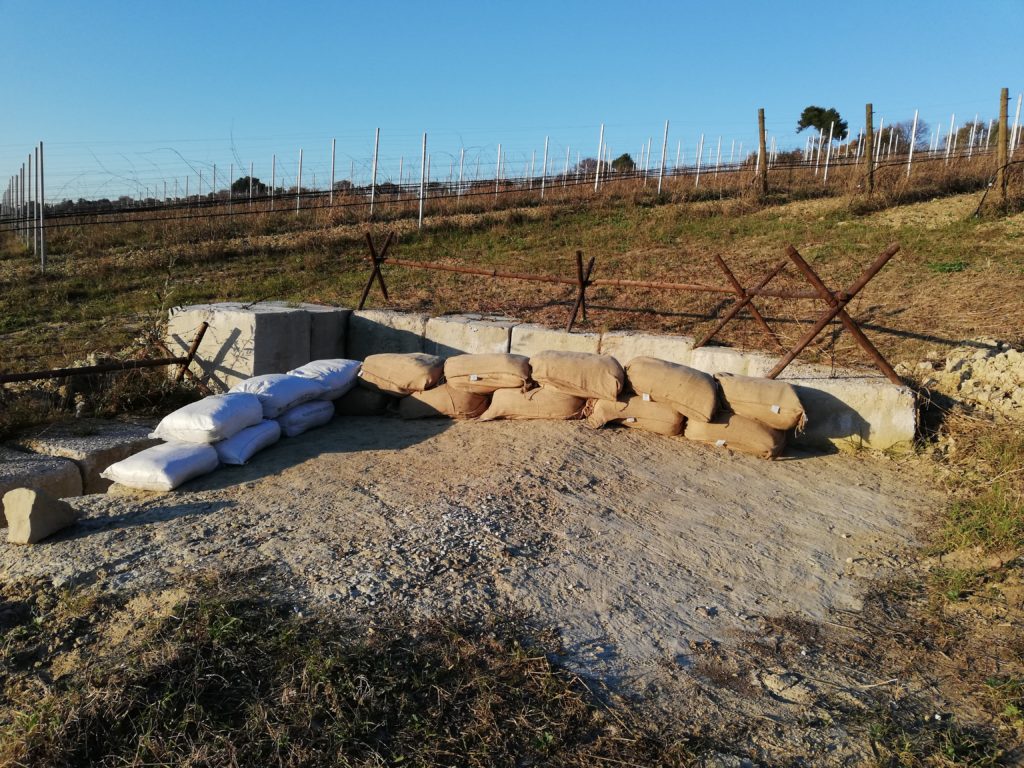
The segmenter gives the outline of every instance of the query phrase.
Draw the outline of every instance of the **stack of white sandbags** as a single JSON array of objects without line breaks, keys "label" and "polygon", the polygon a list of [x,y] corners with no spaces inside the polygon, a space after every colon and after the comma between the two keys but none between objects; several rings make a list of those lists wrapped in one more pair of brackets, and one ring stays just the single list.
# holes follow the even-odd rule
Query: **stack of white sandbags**
[{"label": "stack of white sandbags", "polygon": [[181,408],[163,418],[152,435],[165,440],[164,444],[145,450],[107,468],[101,476],[121,484],[143,490],[172,490],[188,480],[213,471],[220,464],[244,464],[259,451],[277,442],[282,435],[292,437],[329,421],[335,412],[332,400],[343,396],[354,386],[360,365],[356,360],[316,360],[286,374],[261,375],[244,381],[225,394],[213,395]]}]

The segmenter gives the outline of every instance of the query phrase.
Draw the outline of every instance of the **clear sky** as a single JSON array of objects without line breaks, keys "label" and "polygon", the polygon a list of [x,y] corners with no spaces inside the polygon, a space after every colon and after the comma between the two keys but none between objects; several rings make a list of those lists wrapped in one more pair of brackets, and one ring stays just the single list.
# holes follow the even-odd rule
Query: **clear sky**
[{"label": "clear sky", "polygon": [[756,138],[756,109],[765,106],[769,131],[784,146],[804,146],[794,131],[799,112],[809,104],[837,107],[857,134],[867,100],[886,122],[910,119],[916,107],[928,124],[996,116],[999,87],[1011,89],[1011,122],[1018,92],[1024,90],[1024,0],[987,0],[983,3],[862,0],[856,3],[788,2],[493,2],[210,2],[0,0],[0,115],[0,179],[5,183],[40,139],[46,142],[47,199],[130,193],[203,172],[206,186],[215,163],[222,187],[230,166],[255,164],[255,175],[269,182],[271,154],[278,156],[278,182],[293,183],[299,148],[304,150],[303,185],[327,185],[332,137],[338,142],[337,178],[347,178],[354,162],[358,182],[367,176],[375,128],[381,128],[381,179],[396,178],[403,157],[406,182],[418,169],[422,132],[427,130],[433,178],[445,178],[465,146],[468,173],[492,174],[497,142],[509,156],[509,174],[520,173],[535,150],[538,170],[546,134],[559,171],[569,150],[595,156],[600,122],[613,153],[637,152],[650,136],[657,156],[665,119],[670,120],[670,163],[679,140],[689,158],[702,131],[708,148],[722,135],[726,152],[734,140],[749,149]]}]

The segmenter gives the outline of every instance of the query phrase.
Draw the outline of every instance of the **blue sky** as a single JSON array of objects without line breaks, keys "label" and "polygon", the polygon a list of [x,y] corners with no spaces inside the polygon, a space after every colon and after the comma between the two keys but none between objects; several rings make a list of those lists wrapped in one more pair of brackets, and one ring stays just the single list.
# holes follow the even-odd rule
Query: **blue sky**
[{"label": "blue sky", "polygon": [[467,150],[467,172],[492,173],[497,142],[510,159],[509,172],[521,171],[535,150],[538,168],[546,134],[560,170],[566,148],[594,156],[601,121],[613,153],[633,153],[651,136],[656,156],[665,119],[670,119],[670,161],[680,139],[688,156],[703,131],[706,144],[755,141],[757,107],[766,107],[768,130],[782,145],[803,146],[793,129],[804,105],[836,106],[857,133],[868,100],[887,122],[911,118],[916,107],[928,123],[995,116],[999,87],[1011,89],[1011,115],[1024,82],[1024,0],[988,0],[979,6],[941,0],[926,3],[866,0],[853,4],[736,1],[730,4],[666,2],[297,2],[85,2],[0,0],[4,42],[0,47],[0,102],[5,106],[0,137],[0,179],[6,181],[40,138],[47,143],[47,198],[121,194],[191,175],[202,169],[207,186],[213,163],[225,182],[229,164],[254,165],[256,175],[269,181],[271,154],[278,155],[278,180],[293,181],[299,148],[304,150],[303,184],[326,185],[332,137],[338,140],[337,178],[368,173],[375,127],[381,127],[381,178],[396,177],[401,156],[407,181],[418,162],[422,132],[427,130],[433,178],[446,177],[462,146]]}]

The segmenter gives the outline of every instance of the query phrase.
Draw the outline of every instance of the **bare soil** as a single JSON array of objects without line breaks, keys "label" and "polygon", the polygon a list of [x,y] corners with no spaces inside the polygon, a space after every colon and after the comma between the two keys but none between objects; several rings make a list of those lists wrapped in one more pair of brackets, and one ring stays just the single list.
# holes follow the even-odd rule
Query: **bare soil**
[{"label": "bare soil", "polygon": [[[920,459],[867,455],[792,455],[772,463],[684,441],[622,429],[594,431],[577,422],[404,422],[388,418],[345,419],[277,445],[241,468],[223,468],[168,495],[119,491],[75,499],[85,518],[78,527],[40,547],[0,547],[0,572],[6,581],[46,577],[57,583],[98,579],[105,588],[143,592],[167,586],[183,575],[208,569],[273,567],[285,575],[276,585],[300,612],[331,605],[369,614],[396,607],[424,617],[507,611],[529,614],[560,632],[566,665],[627,695],[643,693],[668,713],[688,708],[696,680],[720,677],[717,687],[753,686],[761,694],[739,709],[758,720],[788,702],[787,727],[798,727],[817,700],[817,688],[771,658],[750,666],[750,644],[779,643],[779,622],[842,624],[861,614],[874,582],[900,576],[928,518],[943,504],[943,494],[921,480]],[[842,754],[861,754],[865,745],[854,738]]]}]

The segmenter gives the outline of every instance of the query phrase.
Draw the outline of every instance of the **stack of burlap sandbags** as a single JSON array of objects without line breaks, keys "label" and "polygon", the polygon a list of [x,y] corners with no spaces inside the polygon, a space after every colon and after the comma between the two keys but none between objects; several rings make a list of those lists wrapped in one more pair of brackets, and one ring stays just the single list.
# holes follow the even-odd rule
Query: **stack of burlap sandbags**
[{"label": "stack of burlap sandbags", "polygon": [[772,380],[722,374],[713,376],[689,367],[649,357],[637,357],[626,368],[627,389],[620,397],[591,399],[586,406],[587,423],[597,429],[611,423],[671,436],[682,434],[687,438],[769,458],[776,458],[785,447],[787,434],[790,430],[802,427],[806,420],[802,406],[792,385]]},{"label": "stack of burlap sandbags", "polygon": [[480,418],[484,421],[499,419],[541,419],[564,420],[580,418],[588,400],[603,398],[616,398],[623,388],[624,373],[618,362],[609,356],[585,353],[546,351],[533,356],[529,360],[534,388],[519,390],[505,390],[495,393],[489,408]]},{"label": "stack of burlap sandbags", "polygon": [[[360,395],[376,413],[391,410],[408,419],[439,417],[470,419],[480,416],[488,409],[493,393],[509,391],[521,392],[527,388],[530,378],[529,358],[510,354],[470,354],[451,357],[445,361],[438,357],[420,353],[371,355],[364,361],[359,377],[362,388],[371,395]],[[373,403],[368,398],[374,394],[383,399]]]}]

